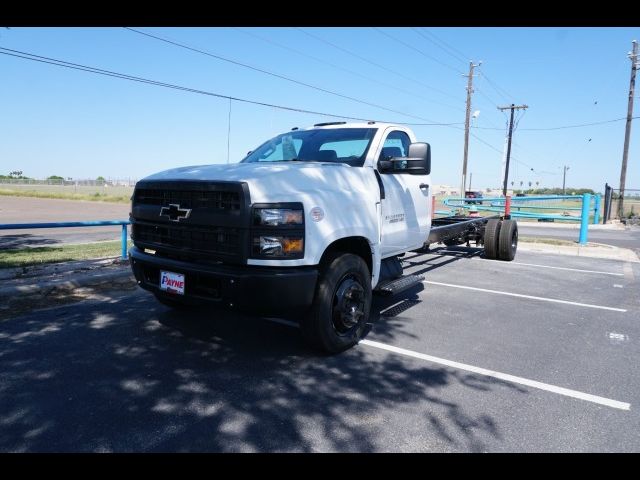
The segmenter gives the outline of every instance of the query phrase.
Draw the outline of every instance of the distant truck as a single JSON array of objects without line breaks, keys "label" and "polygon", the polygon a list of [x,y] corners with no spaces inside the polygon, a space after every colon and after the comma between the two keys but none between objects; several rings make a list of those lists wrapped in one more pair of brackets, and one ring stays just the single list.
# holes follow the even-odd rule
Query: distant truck
[{"label": "distant truck", "polygon": [[475,200],[465,200],[466,205],[467,204],[482,204],[483,195],[481,191],[466,191],[465,194],[465,198],[468,199],[477,199]]},{"label": "distant truck", "polygon": [[512,260],[517,250],[518,230],[514,220],[491,217],[452,216],[432,219],[431,145],[417,141],[413,132],[405,126],[372,122],[362,123],[330,122],[282,133],[262,144],[237,164],[191,166],[164,171],[138,181],[135,188],[130,216],[134,246],[130,252],[130,262],[139,286],[152,292],[161,303],[177,309],[205,303],[271,316],[282,315],[299,319],[304,338],[319,349],[335,354],[359,342],[369,318],[373,294],[393,295],[423,282],[423,275],[404,275],[400,257],[410,251],[425,251],[432,243],[484,245],[485,258]]}]

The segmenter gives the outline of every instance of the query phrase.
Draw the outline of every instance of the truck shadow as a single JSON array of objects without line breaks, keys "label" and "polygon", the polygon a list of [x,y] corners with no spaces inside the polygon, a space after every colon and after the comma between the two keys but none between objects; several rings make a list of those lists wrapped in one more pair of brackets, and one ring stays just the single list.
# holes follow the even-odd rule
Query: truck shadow
[{"label": "truck shadow", "polygon": [[499,426],[486,411],[461,406],[455,399],[468,396],[506,388],[525,394],[525,389],[500,381],[409,360],[359,345],[337,356],[318,356],[307,348],[296,329],[231,312],[200,310],[186,313],[168,310],[143,291],[98,302],[87,302],[46,310],[0,323],[0,353],[4,367],[0,373],[0,451],[428,451],[436,442],[442,450],[481,451],[502,438]]},{"label": "truck shadow", "polygon": [[27,234],[20,234],[6,235],[2,234],[0,237],[0,248],[5,249],[17,249],[27,247],[56,245],[61,242],[58,240],[44,237],[39,235]]},{"label": "truck shadow", "polygon": [[[417,339],[415,334],[410,333],[406,325],[414,319],[402,315],[407,312],[411,314],[410,310],[423,302],[417,295],[424,290],[424,284],[419,284],[392,297],[384,297],[374,296],[370,320],[370,329],[375,329],[375,334],[391,340],[400,336]],[[454,247],[443,247],[433,248],[427,252],[414,252],[414,254],[402,258],[402,262],[405,272],[417,275],[425,274],[436,269],[446,266],[458,261],[483,255],[483,248],[471,248],[458,246]]]},{"label": "truck shadow", "polygon": [[417,251],[415,255],[402,258],[403,267],[406,269],[413,267],[423,267],[416,270],[411,270],[410,273],[418,275],[450,264],[460,260],[484,256],[484,248],[456,246],[447,247],[443,246],[431,249],[427,252],[423,253]]}]

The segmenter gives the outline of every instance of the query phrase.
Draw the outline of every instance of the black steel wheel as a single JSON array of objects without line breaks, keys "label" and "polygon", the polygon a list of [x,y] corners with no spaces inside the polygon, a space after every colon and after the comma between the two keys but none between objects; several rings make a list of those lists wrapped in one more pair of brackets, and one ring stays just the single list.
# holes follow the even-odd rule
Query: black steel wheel
[{"label": "black steel wheel", "polygon": [[498,246],[499,236],[501,228],[501,221],[498,219],[489,219],[485,225],[484,238],[484,254],[485,258],[492,259],[498,259]]},{"label": "black steel wheel", "polygon": [[363,259],[357,255],[345,253],[334,253],[324,260],[320,268],[320,274],[312,308],[308,315],[301,322],[302,332],[307,341],[317,348],[328,353],[338,353],[354,345],[359,341],[369,317],[372,297],[371,286],[371,275],[367,266]]},{"label": "black steel wheel", "polygon": [[518,237],[518,233],[517,222],[514,220],[504,220],[500,229],[500,232],[498,244],[498,254],[500,260],[508,261],[512,261],[515,257],[517,249]]}]

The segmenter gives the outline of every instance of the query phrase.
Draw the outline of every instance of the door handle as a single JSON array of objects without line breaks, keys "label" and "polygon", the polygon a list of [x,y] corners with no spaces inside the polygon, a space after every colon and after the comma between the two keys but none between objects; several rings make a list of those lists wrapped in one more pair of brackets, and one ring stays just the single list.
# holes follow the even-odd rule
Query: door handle
[{"label": "door handle", "polygon": [[429,188],[429,185],[424,183],[421,183],[419,186],[420,189]]}]

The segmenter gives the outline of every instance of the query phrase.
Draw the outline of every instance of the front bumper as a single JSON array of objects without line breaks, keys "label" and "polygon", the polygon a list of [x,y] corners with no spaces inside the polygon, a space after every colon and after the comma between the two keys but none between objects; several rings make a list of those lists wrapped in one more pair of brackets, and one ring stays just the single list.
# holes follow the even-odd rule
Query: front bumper
[{"label": "front bumper", "polygon": [[181,300],[192,304],[212,303],[231,308],[263,315],[273,315],[302,311],[310,307],[313,301],[319,271],[314,267],[276,267],[213,265],[202,265],[159,257],[145,253],[137,247],[132,247],[129,253],[129,257],[133,272],[139,285],[146,290],[158,293],[165,293],[159,289],[160,270],[167,270],[185,275],[185,295],[176,295]]}]

